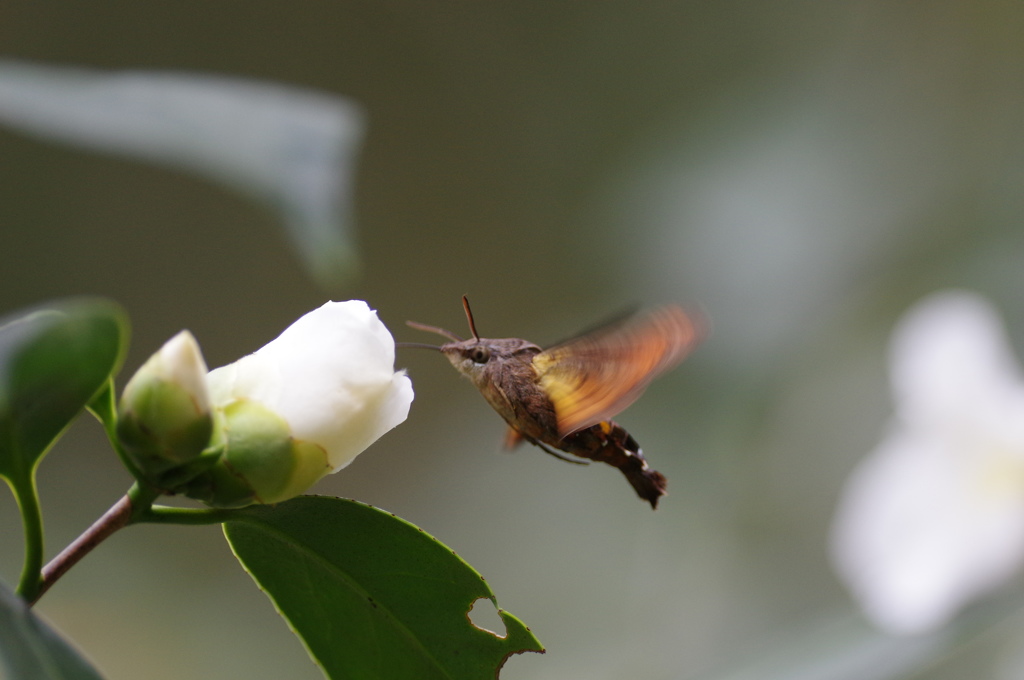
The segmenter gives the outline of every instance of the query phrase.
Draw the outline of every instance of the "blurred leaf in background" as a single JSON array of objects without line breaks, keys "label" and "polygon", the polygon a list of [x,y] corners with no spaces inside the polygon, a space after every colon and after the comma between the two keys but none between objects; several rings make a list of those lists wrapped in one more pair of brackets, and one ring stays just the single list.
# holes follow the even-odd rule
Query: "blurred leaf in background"
[{"label": "blurred leaf in background", "polygon": [[355,104],[341,97],[272,83],[188,73],[132,71],[110,73],[82,68],[50,66],[0,59],[0,123],[46,139],[198,173],[277,209],[291,239],[313,277],[327,289],[334,290],[353,279],[358,265],[352,238],[352,184],[356,156],[364,133],[363,114]]}]

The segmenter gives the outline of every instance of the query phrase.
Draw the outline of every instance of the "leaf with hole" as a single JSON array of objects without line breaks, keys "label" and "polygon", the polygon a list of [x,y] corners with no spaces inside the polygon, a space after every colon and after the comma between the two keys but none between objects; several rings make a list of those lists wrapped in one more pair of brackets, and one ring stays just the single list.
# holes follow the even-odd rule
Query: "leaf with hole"
[{"label": "leaf with hole", "polygon": [[334,498],[305,496],[272,507],[256,506],[242,510],[235,520],[225,523],[225,533],[235,555],[285,618],[329,679],[340,680],[370,678],[474,680],[496,677],[509,655],[529,651],[544,652],[540,643],[519,619],[498,609],[505,631],[504,637],[472,625],[468,612],[480,597],[494,602],[494,595],[482,577],[451,550],[415,526],[388,513],[359,502]]}]

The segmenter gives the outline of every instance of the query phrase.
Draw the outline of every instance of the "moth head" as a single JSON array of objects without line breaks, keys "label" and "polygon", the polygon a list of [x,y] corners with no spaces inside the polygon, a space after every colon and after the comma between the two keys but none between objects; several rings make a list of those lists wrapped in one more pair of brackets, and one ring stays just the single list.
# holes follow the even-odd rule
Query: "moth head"
[{"label": "moth head", "polygon": [[402,343],[402,345],[436,349],[446,356],[454,367],[461,373],[475,380],[481,375],[483,370],[491,360],[494,355],[494,351],[490,345],[492,341],[480,338],[476,330],[474,321],[467,297],[463,295],[462,302],[473,337],[469,339],[464,339],[449,330],[416,322],[407,321],[407,325],[416,329],[435,333],[447,338],[452,341],[439,346],[428,345],[417,343]]},{"label": "moth head", "polygon": [[532,344],[520,339],[493,339],[481,338],[476,331],[474,319],[467,298],[463,295],[462,302],[473,338],[465,339],[448,330],[415,322],[406,322],[410,327],[438,334],[452,341],[438,346],[415,343],[398,343],[403,346],[415,346],[440,350],[460,373],[468,377],[479,386],[489,382],[488,372],[497,363],[526,347],[534,348]]},{"label": "moth head", "polygon": [[495,348],[490,347],[489,341],[474,338],[467,340],[448,343],[441,346],[440,350],[458,371],[476,381],[482,379],[489,365],[498,353]]}]

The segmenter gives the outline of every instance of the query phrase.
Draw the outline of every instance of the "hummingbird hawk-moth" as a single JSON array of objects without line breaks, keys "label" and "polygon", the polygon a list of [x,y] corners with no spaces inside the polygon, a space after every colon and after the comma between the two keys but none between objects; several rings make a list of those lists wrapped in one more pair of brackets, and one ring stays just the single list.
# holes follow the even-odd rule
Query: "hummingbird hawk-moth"
[{"label": "hummingbird hawk-moth", "polygon": [[[439,346],[414,343],[399,344],[439,349],[462,375],[470,379],[509,426],[506,443],[511,448],[525,440],[561,459],[572,463],[603,462],[620,469],[638,495],[656,509],[659,498],[666,493],[667,477],[649,467],[638,444],[625,429],[610,419],[636,400],[652,379],[679,363],[699,341],[703,331],[701,324],[677,306],[664,307],[642,315],[620,320],[546,349],[520,338],[489,339],[479,337],[467,298],[462,299],[472,337],[466,340],[448,330],[411,321],[406,323],[412,328],[439,334],[452,341]],[[573,460],[559,451],[587,460]]]}]

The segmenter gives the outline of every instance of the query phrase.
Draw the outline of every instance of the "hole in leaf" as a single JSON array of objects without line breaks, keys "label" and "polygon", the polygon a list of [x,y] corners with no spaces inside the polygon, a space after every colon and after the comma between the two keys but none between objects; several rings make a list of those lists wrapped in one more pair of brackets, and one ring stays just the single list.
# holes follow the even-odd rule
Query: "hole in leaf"
[{"label": "hole in leaf", "polygon": [[507,633],[505,626],[493,602],[487,598],[478,598],[473,605],[468,613],[468,617],[471,623],[476,627],[487,632],[491,633],[500,638],[504,638]]}]

